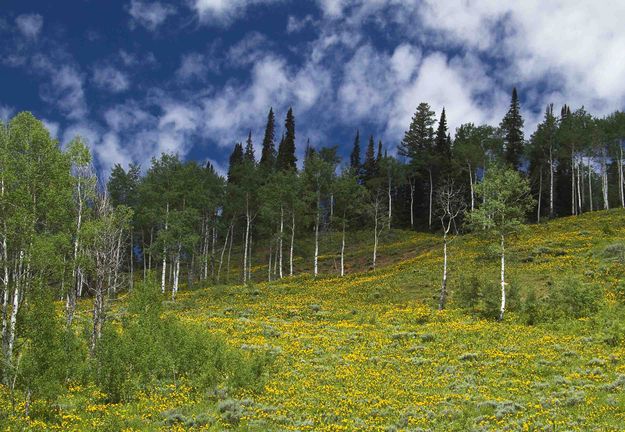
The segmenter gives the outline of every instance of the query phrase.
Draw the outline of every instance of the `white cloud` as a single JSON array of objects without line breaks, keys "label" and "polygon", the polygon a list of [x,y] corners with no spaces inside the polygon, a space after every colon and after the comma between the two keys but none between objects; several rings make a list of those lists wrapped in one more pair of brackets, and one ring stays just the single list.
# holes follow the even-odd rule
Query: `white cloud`
[{"label": "white cloud", "polygon": [[100,88],[115,93],[123,92],[128,89],[130,85],[130,81],[128,77],[125,73],[114,67],[110,66],[96,66],[93,73],[93,83]]},{"label": "white cloud", "polygon": [[0,104],[0,121],[4,121],[5,122],[9,120],[15,113],[15,109],[13,107],[5,105]]},{"label": "white cloud", "polygon": [[58,122],[51,121],[46,119],[42,119],[42,121],[47,130],[49,131],[51,138],[55,139],[59,138],[60,126]]},{"label": "white cloud", "polygon": [[249,7],[255,5],[269,4],[283,1],[281,0],[190,0],[192,9],[196,12],[200,22],[223,26],[229,25],[234,19],[244,15]]},{"label": "white cloud", "polygon": [[18,29],[24,37],[31,39],[37,39],[40,33],[43,26],[43,17],[38,14],[23,14],[18,16],[15,20]]},{"label": "white cloud", "polygon": [[49,74],[50,82],[43,84],[41,88],[41,96],[43,100],[58,107],[62,113],[71,119],[79,119],[84,117],[88,112],[87,104],[85,99],[84,86],[84,79],[82,74],[77,67],[70,64],[60,65],[53,64],[51,60],[46,57],[40,56],[36,56],[33,59],[34,66],[42,73]]},{"label": "white cloud", "polygon": [[200,79],[205,78],[209,68],[205,56],[199,53],[189,53],[182,56],[181,63],[176,72],[177,77],[183,80],[187,80],[195,78]]},{"label": "white cloud", "polygon": [[156,30],[160,25],[164,23],[169,16],[176,13],[176,9],[172,6],[157,1],[155,2],[145,2],[138,0],[131,0],[131,2],[128,11],[132,18],[133,25],[138,24],[151,31]]},{"label": "white cloud", "polygon": [[288,17],[287,24],[287,33],[296,33],[301,31],[310,25],[314,25],[315,21],[311,15],[306,15],[304,18],[300,19],[297,17],[292,15]]}]

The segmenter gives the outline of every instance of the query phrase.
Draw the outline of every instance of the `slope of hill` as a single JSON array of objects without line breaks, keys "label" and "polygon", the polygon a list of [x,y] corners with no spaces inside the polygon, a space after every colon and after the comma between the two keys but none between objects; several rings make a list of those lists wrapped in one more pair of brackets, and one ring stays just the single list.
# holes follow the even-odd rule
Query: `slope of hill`
[{"label": "slope of hill", "polygon": [[[181,292],[176,303],[168,303],[167,311],[189,324],[224,337],[231,345],[254,351],[270,351],[275,358],[262,392],[218,390],[209,396],[191,391],[192,382],[165,388],[124,405],[99,403],[93,389],[74,388],[63,404],[64,429],[103,430],[113,424],[120,429],[170,430],[205,429],[333,431],[344,430],[460,430],[622,430],[625,419],[625,354],[621,280],[625,256],[625,211],[617,210],[559,219],[542,225],[533,226],[509,244],[508,275],[513,302],[505,323],[486,319],[489,287],[497,285],[499,262],[488,240],[470,236],[457,237],[450,248],[450,309],[440,312],[434,308],[441,272],[440,237],[428,234],[404,233],[398,241],[384,245],[379,253],[388,264],[376,270],[350,274],[345,277],[304,275],[251,286],[220,286]],[[552,302],[528,301],[544,298],[557,291],[573,293],[561,302],[575,306],[576,283],[589,287],[580,301],[583,307],[577,318],[559,318],[544,309],[558,307]],[[460,308],[477,284],[482,299],[467,309]],[[595,311],[587,301],[597,301]]]}]

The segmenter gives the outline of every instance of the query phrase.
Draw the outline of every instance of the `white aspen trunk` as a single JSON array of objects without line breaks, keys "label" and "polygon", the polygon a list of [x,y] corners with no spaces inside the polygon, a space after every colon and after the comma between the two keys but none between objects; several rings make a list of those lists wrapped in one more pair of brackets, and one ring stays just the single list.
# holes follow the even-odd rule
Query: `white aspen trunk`
[{"label": "white aspen trunk", "polygon": [[118,284],[118,280],[120,264],[121,254],[121,249],[122,232],[120,231],[117,242],[117,246],[115,252],[115,264],[113,280],[113,288],[112,286],[113,293],[116,293],[117,288]]},{"label": "white aspen trunk", "polygon": [[471,210],[473,211],[475,207],[475,201],[474,186],[472,169],[471,164],[467,161],[469,175],[470,185],[470,192],[471,206]]},{"label": "white aspen trunk", "polygon": [[388,177],[388,187],[387,191],[388,197],[388,227],[389,231],[391,229],[392,211],[392,184],[390,174]]},{"label": "white aspen trunk", "polygon": [[592,186],[592,182],[591,167],[590,158],[589,156],[587,165],[588,171],[588,180],[589,200],[589,207],[590,211],[593,211],[593,205]]},{"label": "white aspen trunk", "polygon": [[429,198],[429,227],[431,230],[432,226],[432,211],[433,191],[433,182],[431,169],[428,170],[429,174],[430,189]]},{"label": "white aspen trunk", "polygon": [[228,228],[225,239],[223,248],[222,249],[220,257],[218,269],[217,274],[217,282],[219,285],[221,272],[224,257],[225,251],[228,244],[229,237],[232,226],[232,222],[231,224]]},{"label": "white aspen trunk", "polygon": [[209,260],[208,249],[208,244],[209,240],[208,239],[209,235],[208,224],[208,218],[205,214],[203,218],[202,229],[202,237],[203,241],[202,242],[201,255],[203,258],[202,260],[201,277],[202,280],[208,280],[208,264]]},{"label": "white aspen trunk", "polygon": [[3,222],[3,227],[4,229],[2,243],[3,275],[3,290],[2,313],[2,343],[3,353],[6,354],[7,348],[8,314],[8,308],[10,289],[10,274],[8,264],[8,257],[6,233],[7,233],[6,222]]},{"label": "white aspen trunk", "polygon": [[253,231],[251,227],[251,222],[250,225],[250,235],[249,240],[248,267],[248,275],[247,279],[249,283],[252,283],[252,255],[253,235]]},{"label": "white aspen trunk", "polygon": [[[152,254],[151,250],[148,250],[148,270],[151,271],[152,269]],[[150,230],[150,248],[153,244],[153,237],[154,227],[151,227]]]},{"label": "white aspen trunk", "polygon": [[215,211],[213,222],[212,233],[211,256],[211,278],[214,282],[215,272],[215,259],[216,253],[217,231],[217,214]]},{"label": "white aspen trunk", "polygon": [[281,205],[280,210],[280,227],[279,248],[278,252],[279,266],[279,278],[282,279],[283,277],[283,245],[284,223],[284,212],[283,205]]},{"label": "white aspen trunk", "polygon": [[410,218],[411,228],[414,228],[414,198],[415,188],[414,179],[411,178],[409,182],[410,182]]},{"label": "white aspen trunk", "polygon": [[448,228],[444,229],[443,246],[443,254],[444,258],[443,265],[443,273],[442,282],[439,300],[439,304],[438,309],[442,311],[445,307],[446,298],[447,276],[447,236]]},{"label": "white aspen trunk", "polygon": [[537,223],[540,223],[541,215],[542,192],[542,165],[540,169],[539,182],[539,193],[538,197],[537,214]]},{"label": "white aspen trunk", "polygon": [[179,284],[180,262],[181,246],[182,245],[178,244],[178,249],[175,258],[175,262],[173,282],[172,293],[172,300],[175,300],[176,295],[178,291]]},{"label": "white aspen trunk", "polygon": [[504,235],[501,235],[501,302],[499,319],[500,321],[504,319],[504,317],[506,306],[506,290],[505,285],[506,287],[505,278],[505,252]]},{"label": "white aspen trunk", "polygon": [[289,256],[290,271],[289,276],[293,276],[294,271],[293,260],[294,247],[295,229],[295,212],[293,209],[292,218],[291,234],[290,249],[290,258]]},{"label": "white aspen trunk", "polygon": [[250,225],[249,202],[249,194],[246,194],[246,228],[244,240],[244,249],[243,272],[243,284],[247,283],[247,275],[248,255],[249,237]]},{"label": "white aspen trunk", "polygon": [[622,146],[620,140],[619,143],[619,157],[618,161],[619,181],[619,194],[621,202],[621,206],[625,209],[625,192],[623,186],[623,151]]},{"label": "white aspen trunk", "polygon": [[[165,293],[166,285],[166,281],[167,259],[167,249],[165,245],[164,244],[163,251],[162,271],[161,284],[161,291],[163,295]],[[169,207],[169,203],[166,204],[166,208],[165,231],[169,230],[168,229],[168,221]]]},{"label": "white aspen trunk", "polygon": [[133,289],[134,281],[134,268],[133,245],[134,247],[133,240],[133,231],[131,226],[130,231],[130,259],[129,263],[130,271],[130,277],[129,286],[131,290]]},{"label": "white aspen trunk", "polygon": [[229,282],[230,272],[231,255],[233,242],[234,242],[234,225],[232,225],[232,229],[230,243],[228,251],[227,263],[227,267],[226,282],[227,284]]},{"label": "white aspen trunk", "polygon": [[17,319],[20,303],[22,271],[23,268],[24,252],[22,249],[19,254],[18,269],[15,279],[14,287],[12,308],[10,317],[8,334],[7,353],[7,357],[8,361],[11,361],[13,352],[16,333],[16,327]]},{"label": "white aspen trunk", "polygon": [[345,244],[346,230],[345,213],[343,216],[342,237],[341,249],[340,264],[340,272],[341,276],[344,276],[345,272],[344,271],[344,260]]},{"label": "white aspen trunk", "polygon": [[571,199],[572,199],[571,203],[572,215],[576,215],[577,214],[576,209],[576,201],[575,180],[575,170],[574,155],[574,151],[572,151],[571,154],[571,195],[572,193]]},{"label": "white aspen trunk", "polygon": [[271,282],[271,274],[272,256],[272,242],[270,239],[269,246],[269,250],[268,269],[268,282]]},{"label": "white aspen trunk", "polygon": [[608,188],[607,165],[607,160],[606,162],[607,157],[605,148],[603,148],[602,153],[602,188],[604,205],[604,209],[607,210],[609,209]]},{"label": "white aspen trunk", "polygon": [[321,192],[317,191],[317,207],[315,223],[315,239],[314,262],[314,276],[316,277],[318,274],[318,260],[319,244],[318,240],[319,236],[320,212],[320,193]]},{"label": "white aspen trunk", "polygon": [[554,163],[552,155],[552,149],[550,146],[549,153],[549,159],[550,181],[550,194],[549,217],[553,219],[554,213]]},{"label": "white aspen trunk", "polygon": [[583,212],[582,201],[580,182],[581,176],[582,178],[581,169],[581,161],[577,163],[576,176],[577,174],[577,187],[576,185],[578,204],[578,213],[580,214]]},{"label": "white aspen trunk", "polygon": [[374,244],[373,253],[372,264],[372,268],[375,269],[376,265],[377,257],[378,235],[378,213],[379,203],[377,202],[375,203],[374,214],[375,218],[374,223]]}]

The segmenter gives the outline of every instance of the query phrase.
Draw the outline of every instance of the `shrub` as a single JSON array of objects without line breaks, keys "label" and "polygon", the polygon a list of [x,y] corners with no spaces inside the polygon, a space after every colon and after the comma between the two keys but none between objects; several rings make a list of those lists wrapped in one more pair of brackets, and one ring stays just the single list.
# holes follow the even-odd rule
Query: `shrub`
[{"label": "shrub", "polygon": [[550,289],[545,300],[543,311],[546,317],[553,319],[570,318],[579,318],[591,316],[599,310],[603,297],[603,291],[596,285],[583,282],[577,278],[571,277],[567,277],[555,283]]},{"label": "shrub", "polygon": [[161,296],[157,284],[150,282],[136,286],[130,296],[128,313],[119,324],[108,322],[105,326],[102,337],[96,350],[93,369],[96,382],[113,402],[131,399],[138,390],[146,390],[160,382],[172,382],[182,377],[187,378],[199,389],[208,389],[222,383],[235,388],[242,387],[257,389],[262,385],[262,377],[271,358],[270,353],[250,353],[231,348],[222,340],[193,327],[183,325],[173,317],[162,317]]}]

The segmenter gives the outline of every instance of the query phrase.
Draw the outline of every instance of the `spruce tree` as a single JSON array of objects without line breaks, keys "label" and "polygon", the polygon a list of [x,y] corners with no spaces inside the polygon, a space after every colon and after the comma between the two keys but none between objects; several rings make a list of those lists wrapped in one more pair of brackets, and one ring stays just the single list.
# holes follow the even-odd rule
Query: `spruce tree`
[{"label": "spruce tree", "polygon": [[373,136],[370,136],[362,168],[363,174],[363,180],[368,181],[376,176],[376,171],[377,163],[375,155],[375,145]]},{"label": "spruce tree", "polygon": [[378,148],[376,162],[379,167],[379,165],[382,159],[382,149],[383,145],[382,144],[382,140],[379,140],[378,144]]},{"label": "spruce tree", "polygon": [[445,160],[449,160],[451,156],[450,139],[448,134],[448,130],[445,109],[443,108],[440,118],[438,128],[436,133],[435,142],[435,150],[441,161]]},{"label": "spruce tree", "polygon": [[418,161],[423,152],[430,152],[433,145],[433,126],[435,122],[434,113],[430,108],[429,103],[421,102],[417,108],[417,110],[413,116],[409,129],[405,133],[404,138],[398,147],[398,151],[400,155],[408,157],[413,162]]},{"label": "spruce tree", "polygon": [[503,131],[505,147],[505,161],[511,166],[517,170],[520,166],[524,148],[524,139],[523,128],[524,122],[521,115],[519,102],[516,87],[512,91],[510,107],[501,123],[500,127]]},{"label": "spruce tree", "polygon": [[237,168],[243,163],[244,159],[244,154],[243,147],[241,143],[236,143],[232,152],[229,159],[229,167],[228,171],[227,178],[228,183],[236,183],[237,177]]},{"label": "spruce tree", "polygon": [[354,140],[353,149],[350,156],[350,165],[354,172],[358,173],[360,169],[360,139],[359,130],[357,130],[356,135]]},{"label": "spruce tree", "polygon": [[268,172],[274,169],[276,161],[276,153],[274,139],[275,141],[275,117],[272,108],[270,108],[262,144],[262,150],[260,162],[260,166],[266,171]]},{"label": "spruce tree", "polygon": [[251,131],[250,131],[246,142],[245,155],[245,160],[249,162],[255,163],[255,154],[252,140]]},{"label": "spruce tree", "polygon": [[285,123],[286,135],[285,133],[284,139],[280,144],[277,157],[277,169],[285,171],[291,170],[296,171],[295,142],[295,122],[292,108],[289,108],[286,118]]}]

